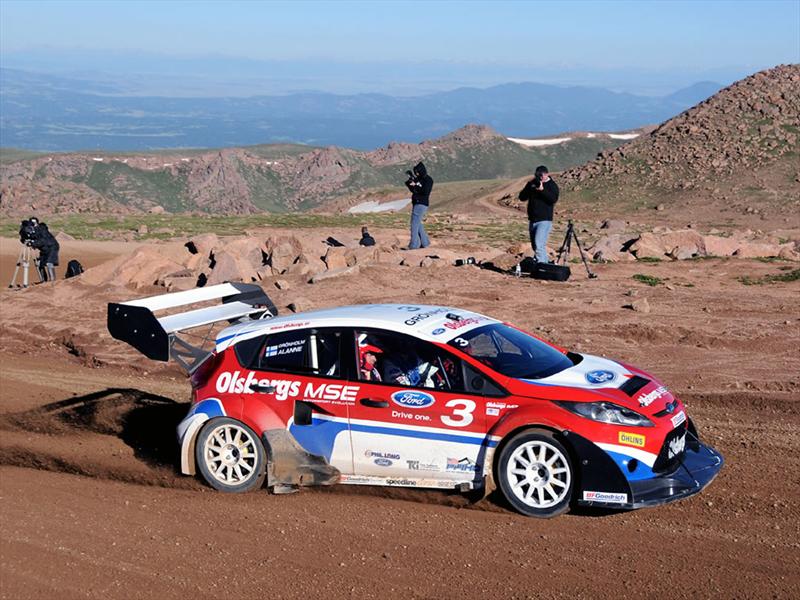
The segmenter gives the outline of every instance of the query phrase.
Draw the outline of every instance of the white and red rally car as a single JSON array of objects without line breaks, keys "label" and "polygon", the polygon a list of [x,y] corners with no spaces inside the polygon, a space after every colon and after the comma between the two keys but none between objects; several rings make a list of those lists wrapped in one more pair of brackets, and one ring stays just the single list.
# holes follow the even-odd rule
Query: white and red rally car
[{"label": "white and red rally car", "polygon": [[[715,450],[702,443],[680,400],[652,375],[629,365],[556,347],[508,324],[483,315],[451,307],[399,304],[349,306],[278,317],[273,305],[258,285],[225,284],[109,305],[108,324],[111,333],[155,360],[175,359],[189,371],[192,385],[191,410],[178,427],[181,472],[201,475],[213,488],[230,492],[250,491],[267,485],[278,494],[309,485],[352,484],[471,490],[499,487],[508,502],[523,514],[540,517],[556,516],[573,504],[633,509],[665,503],[698,493],[717,475],[724,461]],[[181,332],[223,321],[235,322],[217,335],[213,349],[203,350],[177,335]],[[222,299],[222,304],[156,318],[154,313],[189,304]]]}]

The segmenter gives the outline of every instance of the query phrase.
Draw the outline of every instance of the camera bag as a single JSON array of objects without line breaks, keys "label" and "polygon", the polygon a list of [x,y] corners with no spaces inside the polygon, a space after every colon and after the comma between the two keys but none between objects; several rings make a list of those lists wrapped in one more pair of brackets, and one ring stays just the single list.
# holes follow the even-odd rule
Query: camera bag
[{"label": "camera bag", "polygon": [[568,280],[571,274],[570,268],[565,265],[558,265],[550,263],[541,263],[531,260],[529,262],[523,261],[521,264],[521,268],[524,272],[529,273],[532,278],[536,279],[556,281],[564,281]]}]

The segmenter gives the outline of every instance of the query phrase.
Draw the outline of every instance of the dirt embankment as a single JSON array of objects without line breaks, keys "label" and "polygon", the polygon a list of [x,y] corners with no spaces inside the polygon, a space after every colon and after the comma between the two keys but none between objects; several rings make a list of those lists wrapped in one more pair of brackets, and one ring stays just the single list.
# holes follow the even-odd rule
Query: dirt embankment
[{"label": "dirt embankment", "polygon": [[[371,264],[352,276],[270,290],[280,308],[302,296],[309,308],[361,302],[411,301],[461,306],[505,318],[569,348],[611,356],[653,371],[684,399],[703,436],[724,454],[727,466],[702,495],[664,507],[628,513],[576,512],[551,521],[530,520],[511,512],[495,496],[476,504],[456,494],[340,487],[271,497],[265,491],[241,496],[223,495],[177,473],[174,425],[184,415],[188,386],[178,370],[147,361],[105,334],[105,303],[162,290],[67,282],[0,294],[0,592],[2,598],[207,598],[224,596],[427,597],[797,597],[800,593],[800,479],[800,316],[797,282],[744,285],[738,278],[760,281],[790,263],[729,259],[596,265],[599,279],[587,280],[577,265],[569,283],[536,282],[470,267]],[[650,313],[622,307],[647,298]],[[638,274],[649,274],[653,287],[632,277]]]}]

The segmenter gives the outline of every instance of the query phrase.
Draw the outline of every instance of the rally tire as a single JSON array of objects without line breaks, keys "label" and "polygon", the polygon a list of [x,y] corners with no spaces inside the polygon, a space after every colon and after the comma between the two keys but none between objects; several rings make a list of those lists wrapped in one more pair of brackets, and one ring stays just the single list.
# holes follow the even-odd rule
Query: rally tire
[{"label": "rally tire", "polygon": [[567,449],[548,431],[530,429],[518,433],[505,444],[500,452],[497,465],[496,480],[503,495],[515,510],[525,515],[540,518],[551,518],[566,512],[569,508],[574,482],[574,472]]},{"label": "rally tire", "polygon": [[199,432],[195,446],[195,456],[197,467],[204,480],[212,487],[220,491],[232,493],[242,493],[258,489],[263,485],[266,473],[266,453],[260,440],[253,430],[240,421],[227,417],[220,417],[209,420]]}]

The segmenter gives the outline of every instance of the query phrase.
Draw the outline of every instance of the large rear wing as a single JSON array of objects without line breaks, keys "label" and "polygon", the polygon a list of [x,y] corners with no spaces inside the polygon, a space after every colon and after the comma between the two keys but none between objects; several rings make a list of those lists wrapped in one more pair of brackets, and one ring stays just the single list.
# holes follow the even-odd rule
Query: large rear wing
[{"label": "large rear wing", "polygon": [[[271,318],[277,315],[277,309],[261,287],[253,284],[227,283],[213,286],[137,299],[125,302],[108,304],[107,328],[113,338],[126,342],[152,360],[167,361],[171,357],[191,374],[212,352],[203,348],[213,325],[221,321],[233,322],[246,317],[253,319]],[[208,325],[208,331],[199,346],[191,344],[178,337],[178,333]],[[191,305],[221,299],[222,304],[157,317],[154,313],[182,306]]]}]

